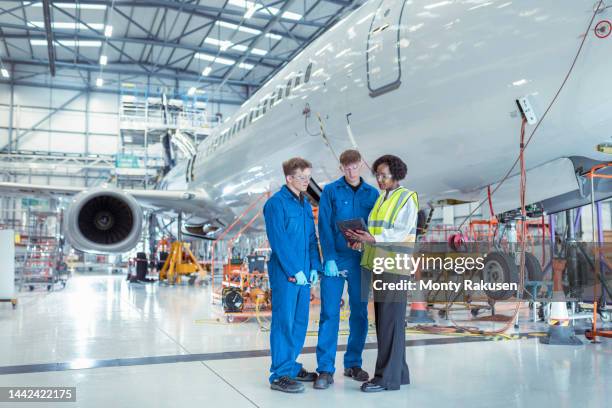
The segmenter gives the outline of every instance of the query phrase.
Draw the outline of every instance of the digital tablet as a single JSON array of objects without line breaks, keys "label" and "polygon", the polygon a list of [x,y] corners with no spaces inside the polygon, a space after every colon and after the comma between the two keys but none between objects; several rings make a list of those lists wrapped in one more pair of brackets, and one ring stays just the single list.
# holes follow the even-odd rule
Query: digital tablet
[{"label": "digital tablet", "polygon": [[355,218],[357,219],[352,219],[341,221],[337,221],[336,223],[341,232],[347,241],[352,242],[355,241],[347,235],[347,230],[364,231],[368,231],[367,226],[363,218]]}]

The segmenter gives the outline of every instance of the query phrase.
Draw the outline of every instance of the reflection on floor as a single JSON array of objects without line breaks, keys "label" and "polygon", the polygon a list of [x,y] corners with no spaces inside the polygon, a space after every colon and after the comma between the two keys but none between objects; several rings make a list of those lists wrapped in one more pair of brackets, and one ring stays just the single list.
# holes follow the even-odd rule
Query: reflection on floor
[{"label": "reflection on floor", "polygon": [[[222,321],[219,306],[210,306],[210,289],[185,286],[172,287],[126,283],[121,276],[78,276],[71,279],[66,290],[48,293],[37,292],[20,294],[18,309],[12,311],[9,305],[0,304],[0,385],[5,386],[77,386],[77,402],[62,405],[90,407],[190,406],[274,407],[289,403],[294,407],[320,405],[347,406],[358,404],[386,406],[467,406],[498,407],[531,405],[569,407],[576,406],[605,407],[607,386],[612,383],[612,342],[604,339],[601,344],[575,347],[541,345],[536,338],[506,341],[488,341],[466,337],[408,334],[407,358],[413,383],[399,391],[368,395],[359,392],[359,384],[336,373],[335,384],[327,391],[318,391],[307,387],[305,394],[291,396],[269,390],[267,382],[269,363],[268,333],[255,321],[228,324]],[[315,369],[316,360],[313,350],[317,340],[315,335],[307,337],[306,351],[300,359],[308,369]],[[371,348],[364,351],[364,369],[372,373],[377,350]],[[543,330],[543,325],[521,324],[520,332]],[[342,369],[342,353],[338,352],[337,368]],[[310,319],[316,320],[319,311],[313,308]],[[376,344],[373,332],[367,341]],[[346,343],[346,336],[340,336],[340,343]],[[527,321],[526,309],[522,321]]]}]

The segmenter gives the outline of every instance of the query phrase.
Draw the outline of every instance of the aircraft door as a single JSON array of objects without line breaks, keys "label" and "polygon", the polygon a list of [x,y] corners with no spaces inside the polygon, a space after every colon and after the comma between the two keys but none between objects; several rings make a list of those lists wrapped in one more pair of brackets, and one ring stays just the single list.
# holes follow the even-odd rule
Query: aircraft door
[{"label": "aircraft door", "polygon": [[370,96],[375,97],[398,88],[401,83],[400,48],[399,44],[401,15],[405,4],[405,0],[381,0],[378,8],[372,19],[368,36],[366,56],[367,82]]}]

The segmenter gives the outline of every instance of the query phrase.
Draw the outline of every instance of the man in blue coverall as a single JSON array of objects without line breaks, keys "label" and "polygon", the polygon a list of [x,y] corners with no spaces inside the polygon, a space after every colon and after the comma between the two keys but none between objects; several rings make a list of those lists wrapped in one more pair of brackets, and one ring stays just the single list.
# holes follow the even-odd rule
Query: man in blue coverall
[{"label": "man in blue coverall", "polygon": [[367,301],[362,301],[360,260],[361,253],[349,247],[336,222],[349,219],[362,218],[366,222],[379,193],[375,188],[364,181],[360,175],[363,164],[360,153],[355,150],[347,150],[340,155],[341,171],[345,174],[341,178],[325,186],[319,204],[319,233],[325,266],[324,275],[321,281],[321,308],[318,343],[316,351],[319,375],[314,384],[315,389],[327,389],[333,382],[338,335],[341,299],[346,279],[348,286],[350,312],[349,325],[350,332],[346,351],[344,355],[344,375],[362,382],[369,380],[368,373],[362,369],[362,354],[368,330],[368,320]]},{"label": "man in blue coverall", "polygon": [[272,252],[268,264],[268,271],[272,297],[272,316],[270,338],[271,356],[272,360],[270,382],[273,390],[291,393],[304,392],[303,381],[316,381],[316,373],[306,371],[296,360],[304,345],[309,318],[310,286],[316,284],[321,265],[312,209],[303,194],[307,190],[311,175],[311,163],[301,158],[293,158],[283,163],[283,170],[287,183],[265,203],[263,210],[267,235]]}]

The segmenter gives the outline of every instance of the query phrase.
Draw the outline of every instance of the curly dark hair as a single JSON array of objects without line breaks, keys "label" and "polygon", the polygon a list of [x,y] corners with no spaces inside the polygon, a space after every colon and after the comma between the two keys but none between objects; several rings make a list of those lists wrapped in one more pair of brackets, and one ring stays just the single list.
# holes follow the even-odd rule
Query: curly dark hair
[{"label": "curly dark hair", "polygon": [[403,180],[407,174],[407,165],[398,157],[394,155],[384,155],[375,160],[372,166],[372,172],[375,176],[378,168],[381,164],[387,164],[390,172],[394,180],[399,181]]}]

